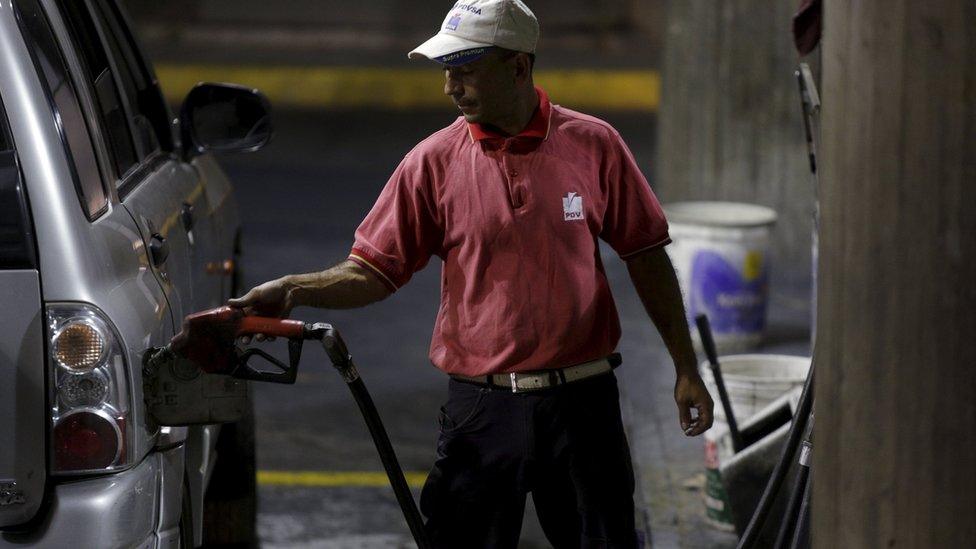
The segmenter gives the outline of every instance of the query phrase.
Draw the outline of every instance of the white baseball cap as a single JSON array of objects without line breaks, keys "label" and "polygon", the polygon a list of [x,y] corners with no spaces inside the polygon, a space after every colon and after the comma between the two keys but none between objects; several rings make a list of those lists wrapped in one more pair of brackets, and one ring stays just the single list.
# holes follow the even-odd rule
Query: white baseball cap
[{"label": "white baseball cap", "polygon": [[409,53],[408,58],[425,57],[438,62],[450,65],[459,65],[470,62],[485,54],[493,46],[520,52],[535,53],[539,33],[539,24],[531,10],[521,0],[459,0],[449,11],[438,33]]}]

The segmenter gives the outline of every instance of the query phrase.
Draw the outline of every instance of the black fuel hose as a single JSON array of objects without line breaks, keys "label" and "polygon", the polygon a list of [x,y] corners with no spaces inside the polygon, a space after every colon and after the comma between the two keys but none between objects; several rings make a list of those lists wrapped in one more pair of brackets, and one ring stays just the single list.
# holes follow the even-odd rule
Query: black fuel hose
[{"label": "black fuel hose", "polygon": [[798,403],[798,408],[793,420],[789,433],[788,439],[782,451],[781,456],[772,473],[757,507],[737,546],[737,549],[753,549],[783,482],[790,468],[797,450],[803,438],[813,405],[813,391],[814,367],[816,356],[815,351],[811,361],[811,366]]},{"label": "black fuel hose", "polygon": [[361,378],[357,377],[354,381],[346,382],[364,418],[380,457],[387,475],[406,520],[412,535],[416,542],[419,549],[427,549],[431,547],[426,535],[421,516],[409,488],[394,450],[374,404]]},{"label": "black fuel hose", "polygon": [[393,447],[373,401],[353,362],[345,344],[337,330],[329,324],[319,323],[306,327],[306,339],[321,339],[325,351],[347,385],[355,400],[366,423],[380,457],[386,473],[418,549],[428,549],[432,547],[425,531],[422,518],[405,478]]}]

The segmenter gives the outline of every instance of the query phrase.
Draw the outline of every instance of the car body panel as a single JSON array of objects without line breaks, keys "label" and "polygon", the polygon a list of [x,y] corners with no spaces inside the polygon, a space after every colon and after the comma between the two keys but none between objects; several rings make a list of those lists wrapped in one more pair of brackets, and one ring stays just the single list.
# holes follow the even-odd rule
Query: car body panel
[{"label": "car body panel", "polygon": [[[158,547],[178,549],[180,541],[180,522],[183,493],[186,488],[184,484],[185,470],[185,447],[174,447],[166,451],[159,452],[161,477],[160,482],[160,508],[155,529],[158,537]],[[197,543],[202,538],[196,537]]]},{"label": "car body panel", "polygon": [[[0,480],[5,486],[7,505],[0,506],[0,526],[17,525],[30,520],[38,510],[43,500],[47,470],[47,419],[43,316],[41,305],[39,272],[33,271],[1,271],[0,278],[5,313],[2,321],[5,335],[0,343],[0,377],[4,387],[0,427],[3,457],[0,461]],[[0,94],[14,145],[27,151],[17,159],[23,175],[24,161],[34,163],[47,152],[47,144],[35,144],[29,139],[39,132],[44,120],[41,113],[51,114],[46,106],[32,109],[30,104],[22,106],[18,100],[25,95],[44,95],[37,82],[33,66],[8,2],[0,2]],[[21,177],[21,185],[26,187],[26,182]],[[76,197],[73,204],[78,208]]]},{"label": "car body panel", "polygon": [[0,425],[4,426],[0,431],[0,524],[19,524],[30,520],[40,507],[44,493],[46,474],[45,465],[46,459],[45,428],[47,420],[46,409],[42,404],[46,394],[44,370],[36,366],[44,364],[43,323],[41,314],[39,276],[36,270],[0,270],[0,303],[3,303],[4,314],[0,316]]},{"label": "car body panel", "polygon": [[[191,252],[191,261],[194,271],[194,283],[210,289],[208,296],[221,296],[216,300],[211,297],[196,303],[196,310],[202,310],[222,305],[225,299],[231,297],[232,274],[221,269],[227,261],[232,261],[233,268],[237,268],[234,256],[238,228],[240,224],[236,199],[230,182],[211,154],[193,158],[191,164],[197,173],[205,196],[208,209],[204,216],[197,212],[197,222],[202,235],[204,230],[209,236],[208,248],[200,238],[196,238],[196,246]],[[212,272],[208,265],[212,265],[218,272]]]},{"label": "car body panel", "polygon": [[182,204],[188,203],[196,210],[206,210],[205,198],[198,180],[192,170],[171,159],[165,159],[124,198],[122,203],[135,219],[147,247],[153,234],[159,234],[164,238],[169,248],[168,256],[165,261],[153,264],[166,289],[173,316],[178,321],[194,311],[194,290],[192,282],[193,271],[190,262],[190,233],[183,225],[180,214]]},{"label": "car body panel", "polygon": [[165,463],[161,453],[152,453],[135,467],[119,473],[54,485],[50,499],[50,510],[38,526],[27,533],[0,532],[0,547],[37,548],[69,547],[111,549],[116,548],[157,547],[156,529],[159,518],[160,488]]},{"label": "car body panel", "polygon": [[[188,449],[198,449],[186,452],[186,462],[185,467],[188,474],[188,484],[192,505],[202,505],[206,488],[216,463],[216,454],[215,450],[219,433],[219,425],[204,425],[190,431],[186,444]],[[193,523],[194,533],[194,538],[198,543],[202,541],[203,527],[202,521],[197,521]]]}]

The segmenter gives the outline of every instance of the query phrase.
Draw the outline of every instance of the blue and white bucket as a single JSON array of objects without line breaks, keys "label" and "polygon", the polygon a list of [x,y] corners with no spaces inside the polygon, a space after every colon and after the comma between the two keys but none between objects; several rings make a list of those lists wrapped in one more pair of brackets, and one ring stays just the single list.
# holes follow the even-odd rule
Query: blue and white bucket
[{"label": "blue and white bucket", "polygon": [[673,243],[667,247],[681,286],[693,340],[700,348],[700,340],[693,318],[702,313],[708,315],[718,353],[742,352],[753,349],[761,343],[765,331],[769,276],[770,231],[777,219],[776,211],[763,206],[729,202],[682,202],[664,206]]}]

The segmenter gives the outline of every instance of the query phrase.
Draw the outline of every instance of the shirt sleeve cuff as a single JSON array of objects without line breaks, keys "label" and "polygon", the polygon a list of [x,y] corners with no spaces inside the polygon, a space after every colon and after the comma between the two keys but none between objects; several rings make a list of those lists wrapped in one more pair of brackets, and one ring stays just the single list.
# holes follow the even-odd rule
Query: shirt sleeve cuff
[{"label": "shirt sleeve cuff", "polygon": [[359,247],[353,247],[348,257],[348,259],[370,271],[374,274],[393,292],[398,291],[398,286],[394,281],[394,276],[382,268],[381,265],[369,251]]},{"label": "shirt sleeve cuff", "polygon": [[663,247],[671,243],[672,241],[669,235],[665,235],[665,237],[657,242],[623,254],[619,254],[621,259],[626,260],[631,258],[644,252]]}]

